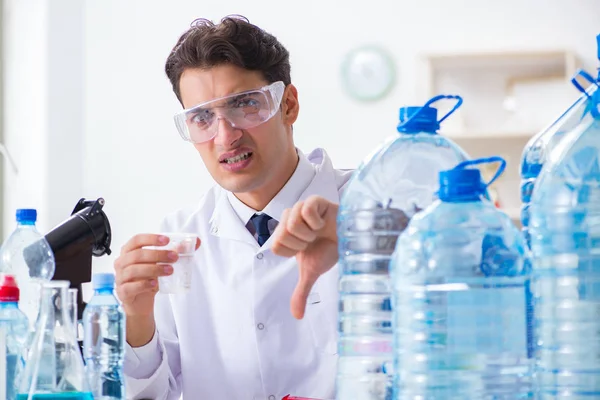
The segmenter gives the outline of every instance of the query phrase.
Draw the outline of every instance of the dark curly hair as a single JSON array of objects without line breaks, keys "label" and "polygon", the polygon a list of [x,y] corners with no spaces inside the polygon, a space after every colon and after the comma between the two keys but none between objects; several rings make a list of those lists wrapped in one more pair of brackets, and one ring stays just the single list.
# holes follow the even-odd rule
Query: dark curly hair
[{"label": "dark curly hair", "polygon": [[272,35],[250,23],[248,19],[242,16],[233,15],[223,18],[219,24],[215,24],[211,21],[204,19],[198,19],[194,21],[186,32],[182,34],[166,61],[165,72],[179,101],[181,102],[179,83],[181,76],[185,69],[194,68],[201,68],[205,69],[224,64],[231,64],[249,70],[261,72],[266,80],[270,83],[282,81],[287,85],[291,83],[289,53],[283,45]]}]

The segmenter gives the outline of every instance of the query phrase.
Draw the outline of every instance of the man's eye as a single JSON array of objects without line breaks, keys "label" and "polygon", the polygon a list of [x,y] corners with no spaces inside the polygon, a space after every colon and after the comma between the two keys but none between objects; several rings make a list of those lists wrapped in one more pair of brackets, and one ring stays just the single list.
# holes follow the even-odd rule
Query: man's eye
[{"label": "man's eye", "polygon": [[249,107],[254,108],[259,108],[260,106],[260,101],[257,100],[252,98],[242,98],[244,99],[240,99],[235,102],[234,107],[239,108],[245,108]]},{"label": "man's eye", "polygon": [[190,119],[191,122],[197,125],[202,126],[208,124],[211,122],[214,115],[215,114],[208,110],[204,110],[194,114]]}]

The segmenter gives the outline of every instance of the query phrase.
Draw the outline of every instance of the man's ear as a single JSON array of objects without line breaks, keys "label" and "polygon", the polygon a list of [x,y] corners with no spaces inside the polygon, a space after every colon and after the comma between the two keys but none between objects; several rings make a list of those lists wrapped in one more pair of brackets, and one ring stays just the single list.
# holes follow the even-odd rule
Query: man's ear
[{"label": "man's ear", "polygon": [[297,119],[299,113],[299,109],[298,94],[297,90],[293,84],[289,84],[286,88],[283,95],[282,102],[282,106],[283,122],[287,125],[292,125]]}]

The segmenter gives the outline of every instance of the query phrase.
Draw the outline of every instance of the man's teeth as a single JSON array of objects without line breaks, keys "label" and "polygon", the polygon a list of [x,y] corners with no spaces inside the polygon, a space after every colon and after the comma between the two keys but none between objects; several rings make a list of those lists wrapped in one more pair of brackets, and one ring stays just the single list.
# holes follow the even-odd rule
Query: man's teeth
[{"label": "man's teeth", "polygon": [[243,153],[237,156],[230,158],[225,159],[225,162],[228,164],[236,163],[246,159],[250,157],[251,153],[249,152],[245,153]]}]

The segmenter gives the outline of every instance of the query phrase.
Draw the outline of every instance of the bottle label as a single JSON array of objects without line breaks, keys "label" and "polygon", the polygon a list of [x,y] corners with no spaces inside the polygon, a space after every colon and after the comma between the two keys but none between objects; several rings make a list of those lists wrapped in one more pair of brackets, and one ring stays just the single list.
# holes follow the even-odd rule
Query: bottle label
[{"label": "bottle label", "polygon": [[447,327],[446,342],[447,348],[456,353],[477,353],[491,355],[510,354],[526,356],[527,350],[528,333],[527,325],[526,289],[522,283],[517,286],[494,286],[449,292],[447,299]]},{"label": "bottle label", "polygon": [[6,333],[3,327],[0,325],[0,381],[5,383],[0,383],[0,399],[7,399],[7,389],[8,381],[10,377],[7,376],[7,352]]}]

